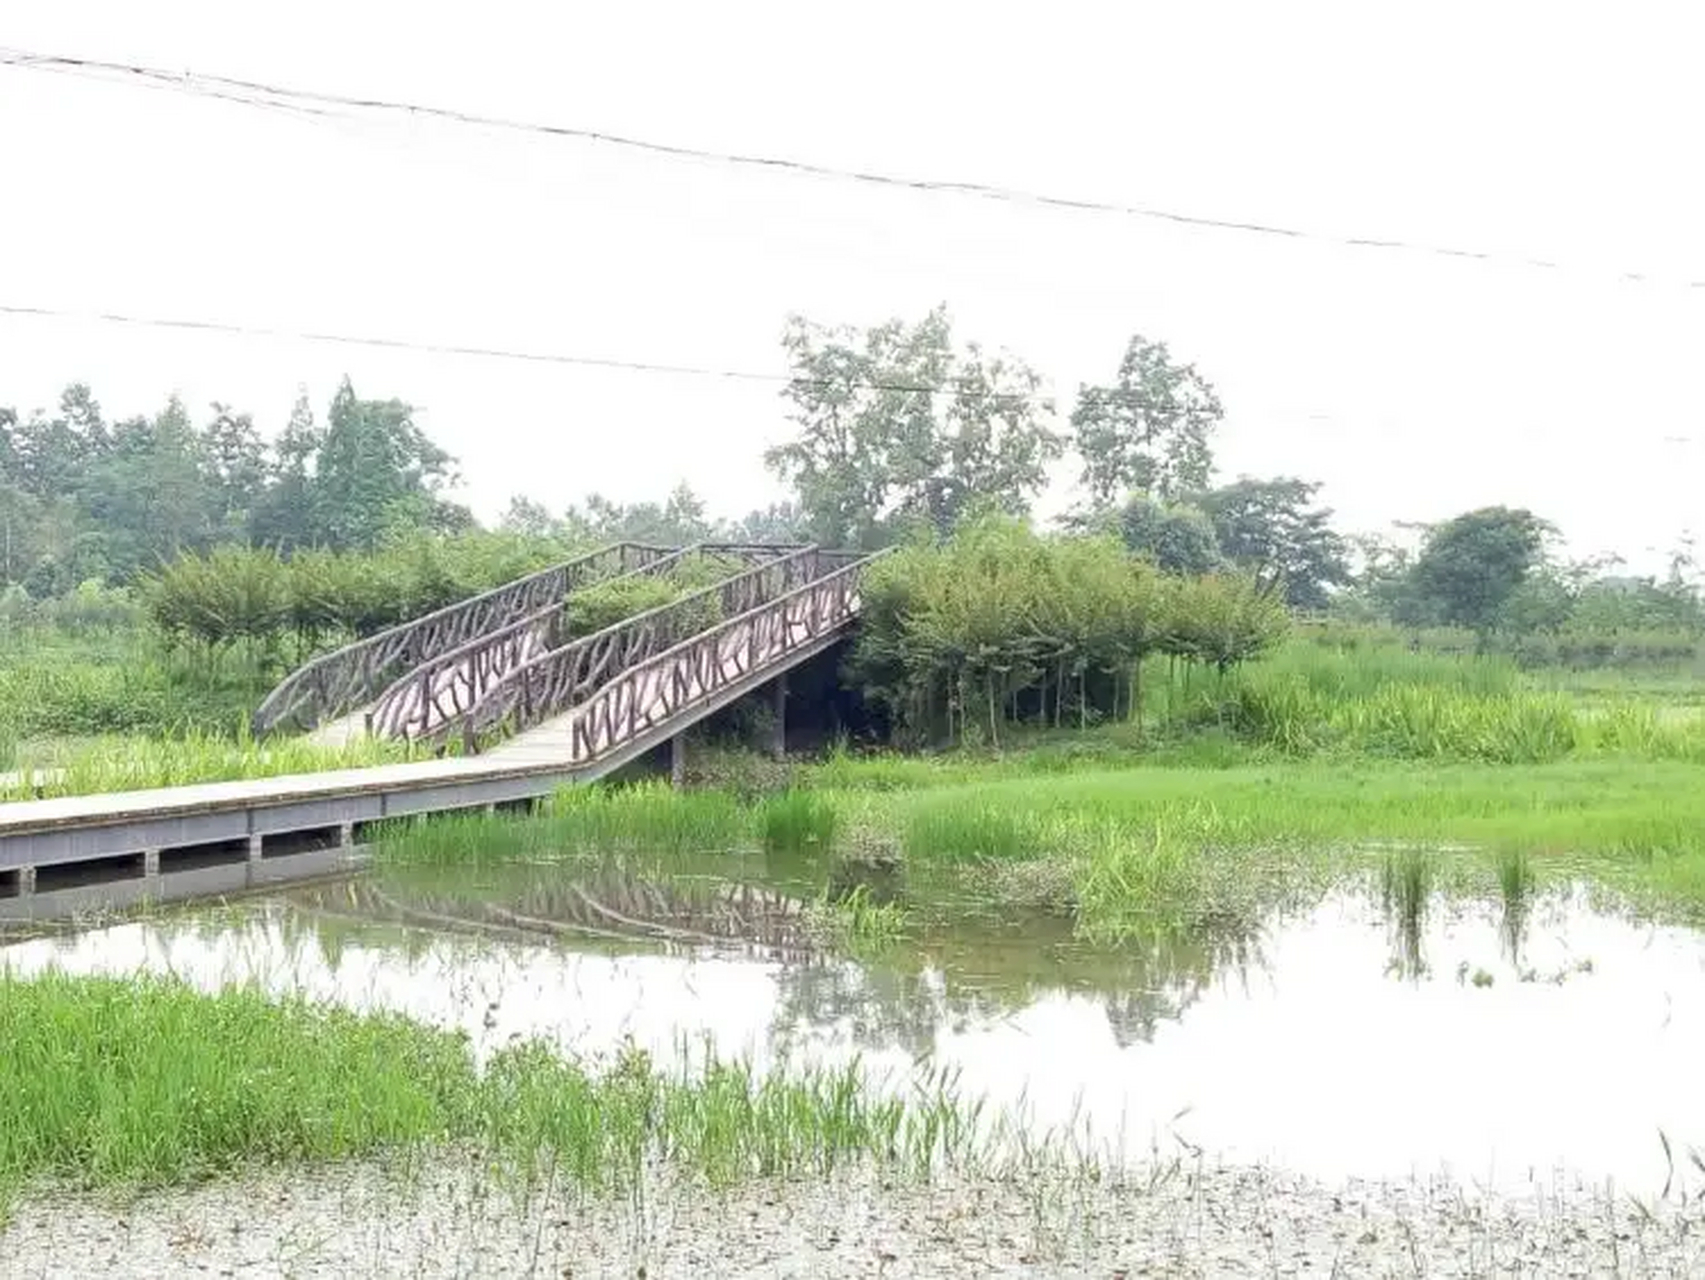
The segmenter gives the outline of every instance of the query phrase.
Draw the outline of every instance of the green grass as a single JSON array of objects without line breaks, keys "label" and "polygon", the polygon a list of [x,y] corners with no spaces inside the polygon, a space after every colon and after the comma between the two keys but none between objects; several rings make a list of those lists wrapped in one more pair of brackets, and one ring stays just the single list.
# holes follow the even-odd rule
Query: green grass
[{"label": "green grass", "polygon": [[15,768],[18,744],[48,738],[146,734],[168,736],[185,732],[228,734],[246,718],[277,676],[276,666],[254,663],[235,653],[216,659],[192,659],[166,654],[141,628],[123,628],[87,635],[70,635],[42,628],[0,629],[0,768]]},{"label": "green grass", "polygon": [[624,1189],[657,1160],[720,1186],[753,1176],[826,1175],[848,1161],[875,1160],[912,1174],[977,1156],[978,1107],[961,1104],[943,1079],[929,1080],[906,1098],[879,1096],[862,1084],[856,1068],[758,1077],[744,1064],[710,1060],[696,1070],[664,1070],[636,1051],[601,1066],[563,1060],[535,1042],[503,1049],[480,1069],[464,1037],[389,1015],[359,1014],[293,1000],[276,1003],[245,987],[206,995],[169,980],[45,976],[28,980],[0,976],[0,1210],[21,1192],[60,1182],[82,1188],[138,1189],[234,1172],[257,1163],[346,1159],[467,1147],[526,1176],[553,1162],[574,1183],[592,1189]]},{"label": "green grass", "polygon": [[866,956],[883,952],[898,946],[906,937],[909,923],[907,910],[900,902],[877,902],[866,885],[856,885],[847,893],[833,897],[825,892],[809,905],[811,927],[819,942],[853,954]]},{"label": "green grass", "polygon": [[406,819],[387,824],[373,838],[378,860],[393,864],[461,864],[552,859],[581,854],[708,852],[743,847],[753,840],[754,811],[726,793],[714,791],[677,791],[665,783],[651,782],[622,787],[571,787],[558,792],[525,819],[479,813],[451,814],[424,820]]},{"label": "green grass", "polygon": [[[898,846],[907,869],[950,875],[984,890],[1003,882],[987,869],[1041,862],[1065,869],[1082,932],[1116,938],[1165,920],[1248,913],[1291,889],[1377,865],[1373,844],[1399,842],[1434,847],[1470,846],[1459,873],[1497,893],[1504,859],[1520,857],[1534,882],[1579,877],[1705,919],[1705,776],[1695,764],[1601,759],[1499,767],[1355,761],[1283,761],[1227,768],[1149,767],[1015,775],[1009,762],[842,760],[802,773],[801,784],[829,778],[837,785],[816,787],[813,812],[833,811],[837,845],[859,833]],[[398,825],[385,836],[378,853],[390,862],[455,864],[620,853],[761,849],[777,808],[743,806],[727,795],[648,786],[565,792],[534,819],[471,815]]]},{"label": "green grass", "polygon": [[838,818],[834,805],[821,795],[806,790],[791,789],[762,801],[758,810],[757,819],[761,843],[766,852],[792,854],[829,849],[833,845]]},{"label": "green grass", "polygon": [[421,757],[424,753],[401,742],[363,738],[341,747],[319,746],[297,737],[255,741],[244,731],[230,737],[192,732],[175,739],[127,738],[98,739],[42,761],[21,761],[10,779],[0,785],[0,802],[147,789],[210,782],[282,776],[393,763]]}]

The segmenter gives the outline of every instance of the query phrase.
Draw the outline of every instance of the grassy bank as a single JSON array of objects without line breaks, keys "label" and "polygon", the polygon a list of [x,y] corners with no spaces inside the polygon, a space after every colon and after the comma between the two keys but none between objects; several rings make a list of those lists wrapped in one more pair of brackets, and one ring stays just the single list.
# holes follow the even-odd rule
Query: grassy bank
[{"label": "grassy bank", "polygon": [[531,818],[473,815],[398,825],[380,836],[379,858],[392,864],[457,864],[614,855],[834,848],[857,858],[873,848],[897,853],[909,871],[951,873],[986,890],[1063,881],[1084,932],[1110,938],[1153,926],[1157,918],[1185,920],[1249,908],[1289,886],[1377,866],[1373,845],[1393,841],[1472,848],[1455,857],[1463,874],[1495,887],[1499,859],[1519,852],[1542,881],[1582,875],[1634,896],[1696,914],[1705,913],[1705,792],[1697,765],[1604,760],[1489,767],[1469,765],[1418,766],[1383,762],[1278,761],[1229,767],[1077,768],[1036,773],[1006,762],[841,757],[798,773],[796,789],[748,806],[719,791],[675,792],[659,784],[565,791]]},{"label": "grassy bank", "polygon": [[255,741],[244,729],[230,736],[193,731],[174,738],[98,738],[30,752],[0,779],[0,802],[139,790],[211,782],[283,776],[396,763],[430,755],[408,743],[361,738],[343,746],[319,746],[299,737]]},{"label": "grassy bank", "polygon": [[593,1190],[627,1189],[644,1167],[661,1162],[720,1187],[746,1177],[828,1173],[845,1162],[869,1159],[916,1176],[973,1157],[976,1114],[938,1085],[903,1100],[878,1097],[861,1084],[854,1070],[756,1077],[740,1063],[712,1062],[696,1073],[664,1070],[636,1052],[600,1067],[566,1061],[535,1045],[510,1046],[479,1067],[464,1038],[392,1016],[361,1015],[295,1001],[274,1003],[245,988],[208,996],[171,981],[46,976],[23,981],[0,974],[0,1207],[27,1187],[61,1181],[80,1187],[131,1189],[203,1178],[262,1162],[347,1159],[370,1155],[470,1149],[526,1176],[555,1164],[561,1177]]}]

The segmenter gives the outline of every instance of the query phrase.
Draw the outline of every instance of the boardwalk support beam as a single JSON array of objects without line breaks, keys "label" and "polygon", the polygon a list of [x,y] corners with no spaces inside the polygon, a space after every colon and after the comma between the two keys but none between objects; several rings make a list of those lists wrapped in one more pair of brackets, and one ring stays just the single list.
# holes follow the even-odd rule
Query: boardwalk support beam
[{"label": "boardwalk support beam", "polygon": [[786,704],[788,696],[788,676],[784,672],[774,683],[772,692],[773,698],[773,714],[771,730],[771,751],[774,758],[779,761],[784,759],[786,754]]}]

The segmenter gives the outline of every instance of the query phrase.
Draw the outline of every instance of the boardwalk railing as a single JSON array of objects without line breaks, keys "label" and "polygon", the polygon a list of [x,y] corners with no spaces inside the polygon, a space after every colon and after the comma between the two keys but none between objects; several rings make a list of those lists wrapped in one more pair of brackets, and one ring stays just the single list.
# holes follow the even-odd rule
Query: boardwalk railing
[{"label": "boardwalk railing", "polygon": [[[563,645],[564,602],[556,602],[416,667],[386,688],[367,715],[366,731],[378,737],[419,739],[435,733],[445,722],[469,712],[488,691],[516,669]],[[654,560],[611,581],[662,574],[692,556],[713,557],[744,565],[763,563],[798,549],[793,547],[700,542]]]},{"label": "boardwalk railing", "polygon": [[826,555],[814,546],[784,553],[757,567],[586,636],[518,666],[494,684],[467,710],[440,723],[427,737],[441,742],[458,732],[469,749],[490,732],[516,733],[563,714],[612,678],[724,618],[741,615],[820,576]]},{"label": "boardwalk railing", "polygon": [[310,661],[279,684],[253,714],[253,728],[258,734],[278,730],[306,730],[367,705],[405,671],[561,601],[576,587],[592,579],[628,572],[672,553],[674,549],[624,541],[572,559],[355,642]]},{"label": "boardwalk railing", "polygon": [[606,682],[571,711],[568,718],[570,759],[583,766],[662,727],[699,704],[716,704],[733,689],[749,687],[768,672],[788,669],[795,655],[824,648],[858,615],[863,574],[884,552],[856,560],[710,628],[653,657],[634,664]]}]

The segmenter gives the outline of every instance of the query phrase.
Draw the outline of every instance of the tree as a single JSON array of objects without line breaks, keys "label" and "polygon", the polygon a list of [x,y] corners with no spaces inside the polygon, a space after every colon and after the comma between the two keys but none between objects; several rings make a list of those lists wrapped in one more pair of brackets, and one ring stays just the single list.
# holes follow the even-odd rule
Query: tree
[{"label": "tree", "polygon": [[945,308],[938,307],[913,326],[896,319],[865,331],[817,326],[796,315],[782,338],[794,375],[784,393],[800,432],[795,439],[766,452],[766,465],[793,486],[812,539],[827,546],[868,546],[894,537],[898,527],[921,520],[944,531],[964,516],[976,498],[1008,514],[1022,514],[1045,481],[1046,464],[1061,453],[1062,443],[1046,424],[1054,408],[1041,394],[1039,377],[1016,358],[988,356],[974,343],[957,352]]},{"label": "tree", "polygon": [[1434,621],[1471,628],[1484,638],[1496,626],[1502,608],[1541,560],[1547,536],[1554,532],[1551,525],[1526,510],[1495,506],[1468,512],[1432,528],[1408,575],[1413,604],[1428,616],[1405,621]]},{"label": "tree", "polygon": [[1159,502],[1141,493],[1134,493],[1118,513],[1115,524],[1118,534],[1128,550],[1148,559],[1164,572],[1189,576],[1198,576],[1217,571],[1223,564],[1213,525],[1205,513],[1193,506]]},{"label": "tree", "polygon": [[45,500],[76,498],[90,466],[107,453],[110,440],[100,409],[87,384],[70,384],[61,395],[58,415],[50,419],[37,412],[9,433],[16,480],[25,491]]},{"label": "tree", "polygon": [[217,528],[215,514],[219,501],[206,464],[203,443],[181,401],[174,395],[152,420],[138,417],[115,424],[105,453],[84,466],[80,488],[87,517],[104,536],[111,574],[122,583],[185,551],[201,550],[211,543]]},{"label": "tree", "polygon": [[1071,419],[1074,442],[1083,464],[1082,478],[1093,506],[1108,507],[1123,493],[1134,490],[1163,501],[1207,488],[1212,466],[1211,437],[1224,413],[1213,387],[1191,365],[1175,363],[1165,344],[1134,335],[1128,342],[1115,382],[1109,386],[1081,385]]},{"label": "tree", "polygon": [[732,533],[733,540],[757,543],[791,543],[808,541],[810,535],[809,524],[804,514],[795,502],[782,502],[749,512],[735,527]]},{"label": "tree", "polygon": [[250,518],[250,537],[255,543],[287,550],[316,543],[313,504],[313,465],[323,440],[304,387],[299,394],[287,423],[274,443],[264,490]]},{"label": "tree", "polygon": [[237,414],[224,404],[216,402],[212,405],[215,416],[204,430],[202,445],[211,488],[218,498],[213,520],[223,537],[246,538],[250,534],[252,516],[262,499],[268,472],[265,446],[248,413]]},{"label": "tree", "polygon": [[540,538],[554,536],[560,531],[560,524],[543,504],[524,495],[514,495],[499,522],[499,531]]},{"label": "tree", "polygon": [[1344,539],[1330,528],[1331,510],[1309,506],[1320,485],[1284,476],[1265,481],[1245,477],[1199,496],[1195,502],[1212,523],[1219,550],[1230,562],[1255,575],[1259,582],[1282,582],[1287,603],[1296,609],[1323,610],[1329,602],[1328,588],[1347,585],[1351,578]]},{"label": "tree", "polygon": [[452,457],[426,437],[413,421],[411,407],[399,400],[361,400],[346,377],[334,397],[328,416],[328,426],[317,451],[311,503],[315,533],[331,548],[370,550],[396,531],[399,522],[435,527],[443,517],[456,524],[439,492],[451,479]]},{"label": "tree", "polygon": [[707,518],[705,503],[687,484],[681,483],[676,486],[662,504],[652,501],[622,504],[598,494],[589,495],[583,509],[570,507],[565,523],[570,530],[586,540],[602,542],[631,541],[678,547],[719,537],[724,531],[720,524]]}]

